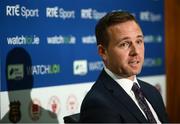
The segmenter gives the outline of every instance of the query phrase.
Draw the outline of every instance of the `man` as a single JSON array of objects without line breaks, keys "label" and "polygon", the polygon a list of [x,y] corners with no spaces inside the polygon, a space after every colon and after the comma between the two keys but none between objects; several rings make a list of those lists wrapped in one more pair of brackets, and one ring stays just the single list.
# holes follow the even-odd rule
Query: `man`
[{"label": "man", "polygon": [[96,36],[97,42],[98,52],[102,59],[104,63],[104,68],[101,73],[97,80],[85,97],[82,104],[81,108],[80,117],[80,122],[107,122],[136,123],[161,123],[168,122],[167,116],[162,98],[158,90],[151,85],[136,78],[136,75],[140,73],[144,60],[144,39],[142,31],[135,18],[130,13],[121,11],[113,12],[107,14],[101,19],[96,26]]}]

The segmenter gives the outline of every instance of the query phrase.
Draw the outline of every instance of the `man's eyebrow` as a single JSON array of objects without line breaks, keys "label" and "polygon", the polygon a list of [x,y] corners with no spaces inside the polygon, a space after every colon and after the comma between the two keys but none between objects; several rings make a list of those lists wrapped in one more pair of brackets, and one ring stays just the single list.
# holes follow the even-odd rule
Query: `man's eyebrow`
[{"label": "man's eyebrow", "polygon": [[[129,37],[122,37],[124,38],[120,39],[120,41],[127,40],[131,38]],[[137,35],[137,38],[144,38],[144,36],[142,35]]]},{"label": "man's eyebrow", "polygon": [[131,39],[128,37],[124,37],[120,39],[115,42],[115,44],[118,44],[126,40]]},{"label": "man's eyebrow", "polygon": [[144,38],[144,36],[142,35],[138,35],[137,38]]},{"label": "man's eyebrow", "polygon": [[[117,41],[117,43],[119,43],[125,40],[129,40],[131,38],[127,36],[128,37],[124,37]],[[144,36],[142,35],[137,35],[137,38],[144,38]]]},{"label": "man's eyebrow", "polygon": [[124,37],[119,40],[120,42],[126,40],[131,39],[128,37]]}]

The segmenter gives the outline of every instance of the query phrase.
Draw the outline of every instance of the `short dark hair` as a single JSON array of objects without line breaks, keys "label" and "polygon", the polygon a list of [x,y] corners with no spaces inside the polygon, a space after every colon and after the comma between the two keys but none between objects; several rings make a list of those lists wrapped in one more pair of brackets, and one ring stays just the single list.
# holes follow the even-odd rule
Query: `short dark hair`
[{"label": "short dark hair", "polygon": [[130,21],[135,21],[138,25],[137,21],[133,15],[126,11],[112,11],[114,12],[110,12],[105,15],[105,16],[100,19],[96,26],[95,31],[96,38],[97,42],[97,45],[101,45],[100,44],[107,48],[109,43],[109,39],[108,35],[107,30],[110,26],[125,22]]}]

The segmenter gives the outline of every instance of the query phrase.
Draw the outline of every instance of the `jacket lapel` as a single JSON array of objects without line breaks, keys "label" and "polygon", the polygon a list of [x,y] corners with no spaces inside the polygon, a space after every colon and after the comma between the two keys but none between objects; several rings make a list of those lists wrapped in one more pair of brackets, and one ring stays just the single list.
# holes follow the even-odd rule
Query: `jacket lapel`
[{"label": "jacket lapel", "polygon": [[101,72],[101,76],[102,78],[101,79],[107,89],[113,94],[116,99],[114,100],[118,100],[118,104],[119,103],[125,107],[129,113],[130,113],[140,122],[147,122],[147,121],[143,114],[142,113],[131,98],[130,97],[118,83],[116,82],[103,70],[102,74]]}]

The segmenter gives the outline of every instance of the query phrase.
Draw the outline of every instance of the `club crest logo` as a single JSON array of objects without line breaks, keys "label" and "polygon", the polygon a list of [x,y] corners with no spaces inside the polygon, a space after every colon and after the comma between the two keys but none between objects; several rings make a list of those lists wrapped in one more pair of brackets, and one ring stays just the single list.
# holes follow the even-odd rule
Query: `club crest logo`
[{"label": "club crest logo", "polygon": [[41,106],[40,108],[41,105],[39,100],[37,99],[35,99],[29,103],[29,113],[32,120],[35,121],[39,120],[41,116]]},{"label": "club crest logo", "polygon": [[49,113],[52,118],[56,118],[56,115],[58,115],[60,111],[60,102],[58,97],[56,96],[52,96],[49,101],[48,103],[48,107],[50,111]]},{"label": "club crest logo", "polygon": [[72,114],[76,112],[78,108],[78,101],[75,95],[71,94],[70,96],[69,94],[66,104],[67,102],[67,111]]},{"label": "club crest logo", "polygon": [[21,114],[20,107],[21,103],[18,101],[12,101],[14,102],[10,102],[10,107],[9,105],[10,109],[9,115],[9,119],[12,123],[16,123],[20,121],[21,119]]}]

